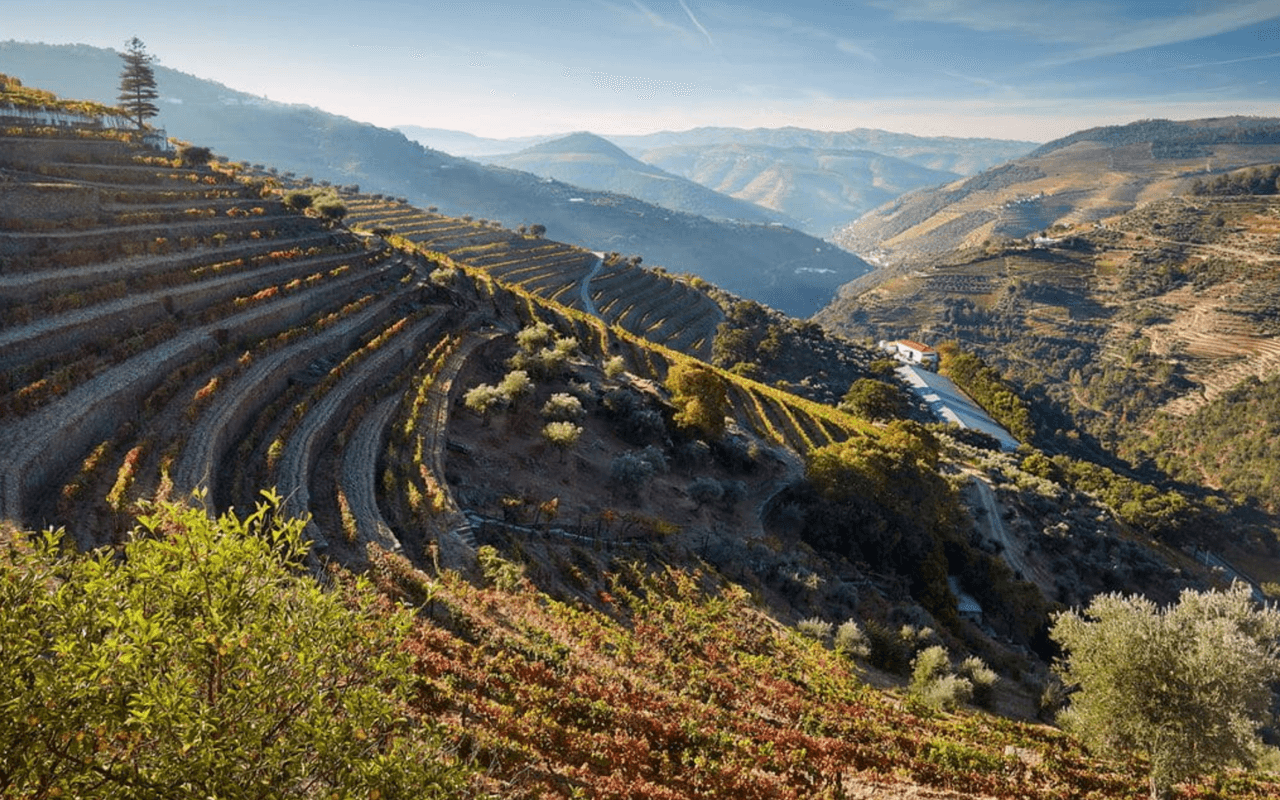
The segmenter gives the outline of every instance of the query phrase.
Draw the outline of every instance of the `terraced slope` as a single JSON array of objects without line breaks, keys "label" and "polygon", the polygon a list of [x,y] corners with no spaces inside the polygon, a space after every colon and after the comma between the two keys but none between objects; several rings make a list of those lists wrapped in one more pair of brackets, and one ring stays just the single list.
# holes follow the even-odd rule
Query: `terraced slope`
[{"label": "terraced slope", "polygon": [[[449,488],[446,428],[461,387],[454,384],[478,348],[503,332],[543,320],[579,340],[587,364],[622,352],[636,378],[660,383],[672,362],[707,353],[721,313],[706,293],[659,271],[471,220],[449,218],[372,197],[349,197],[352,222],[387,236],[356,235],[284,209],[269,178],[243,176],[235,166],[184,167],[171,155],[147,150],[121,132],[89,126],[58,128],[25,127],[11,131],[0,152],[5,188],[0,208],[0,514],[29,524],[83,519],[87,546],[113,539],[142,499],[196,495],[213,509],[251,506],[260,487],[277,486],[290,513],[311,515],[311,537],[336,558],[362,562],[368,545],[420,555],[428,543],[458,532],[463,546],[474,545],[463,511]],[[757,434],[800,451],[850,435],[857,424],[834,411],[727,374],[734,412]]]},{"label": "terraced slope", "polygon": [[600,256],[595,253],[528,234],[510,232],[483,221],[453,218],[378,198],[360,196],[348,198],[348,222],[367,230],[388,231],[429,251],[442,252],[462,264],[479,268],[506,283],[584,311],[582,286],[600,317],[652,341],[706,359],[709,355],[716,327],[724,319],[717,304],[700,290],[661,271],[642,269],[613,255],[603,271],[595,269]]}]

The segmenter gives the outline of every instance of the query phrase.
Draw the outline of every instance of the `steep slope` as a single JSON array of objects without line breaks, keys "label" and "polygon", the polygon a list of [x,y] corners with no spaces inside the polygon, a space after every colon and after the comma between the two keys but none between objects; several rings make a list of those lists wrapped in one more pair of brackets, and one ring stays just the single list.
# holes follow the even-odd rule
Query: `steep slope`
[{"label": "steep slope", "polygon": [[[648,262],[676,272],[689,272],[797,316],[809,316],[833,296],[836,288],[870,269],[863,261],[816,238],[779,226],[717,222],[610,193],[589,191],[514,170],[489,167],[423,148],[400,133],[356,122],[312,108],[275,103],[165,68],[156,68],[162,113],[158,121],[172,136],[202,142],[235,160],[270,163],[276,168],[342,184],[358,184],[367,191],[403,196],[422,206],[436,206],[447,213],[489,218],[508,225],[543,224],[551,237],[595,249],[641,253]],[[0,42],[0,59],[20,78],[66,94],[113,102],[120,59],[113,51],[83,46],[55,46]]]},{"label": "steep slope", "polygon": [[1072,225],[1098,221],[1127,212],[1143,202],[1164,198],[1190,185],[1193,180],[1245,166],[1280,160],[1280,120],[1261,118],[1227,118],[1185,122],[1147,121],[1124,126],[1086,130],[1043,146],[1027,156],[947,186],[911,192],[862,217],[838,233],[835,241],[857,253],[880,252],[892,260],[919,258],[1004,237],[1017,238],[1058,225]]},{"label": "steep slope", "polygon": [[865,150],[800,147],[777,147],[757,144],[737,143],[708,145],[674,145],[645,150],[642,160],[731,196],[772,209],[798,220],[803,230],[816,236],[830,237],[835,229],[911,189],[948,183],[958,177],[954,172],[934,170],[905,160]]},{"label": "steep slope", "polygon": [[759,223],[792,223],[784,213],[772,213],[753,202],[735,199],[696,182],[670,173],[658,167],[636,160],[607,140],[589,133],[576,133],[553,141],[538,144],[514,154],[488,157],[484,162],[528,172],[586,188],[623,194],[663,207],[716,219],[727,219]]}]

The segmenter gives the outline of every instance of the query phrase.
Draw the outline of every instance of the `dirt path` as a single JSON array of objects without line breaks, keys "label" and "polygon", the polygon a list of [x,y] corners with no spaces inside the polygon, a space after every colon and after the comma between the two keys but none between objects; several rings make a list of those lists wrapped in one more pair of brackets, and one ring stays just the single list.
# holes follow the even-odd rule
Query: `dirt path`
[{"label": "dirt path", "polygon": [[359,547],[371,541],[387,551],[401,552],[401,544],[383,517],[378,506],[376,493],[377,467],[382,446],[384,432],[403,395],[395,394],[380,403],[362,419],[343,453],[339,478],[356,524]]},{"label": "dirt path", "polygon": [[203,487],[213,494],[218,462],[225,456],[238,427],[236,420],[246,420],[273,397],[277,390],[270,384],[286,382],[288,376],[325,352],[340,345],[341,340],[364,329],[389,306],[401,299],[401,294],[390,294],[338,324],[259,359],[244,373],[217,395],[214,401],[198,420],[182,451],[181,457],[173,473],[175,486],[181,494]]},{"label": "dirt path", "polygon": [[584,310],[589,314],[600,317],[590,296],[589,289],[590,282],[600,271],[603,267],[604,263],[603,258],[603,253],[594,253],[597,256],[596,261],[587,275],[583,277],[580,287],[580,299]]},{"label": "dirt path", "polygon": [[[500,335],[496,332],[482,334],[470,334],[450,355],[441,369],[430,389],[427,407],[423,414],[425,430],[422,431],[424,460],[444,495],[444,510],[437,523],[437,536],[452,533],[465,544],[474,549],[474,539],[470,535],[470,526],[449,489],[444,473],[444,453],[447,440],[446,431],[453,385],[470,355],[480,346]],[[469,320],[464,329],[470,330],[475,320]]]},{"label": "dirt path", "polygon": [[[277,471],[279,492],[284,498],[284,510],[292,516],[301,517],[310,513],[311,499],[310,491],[311,475],[322,445],[326,443],[344,414],[357,404],[363,392],[368,391],[375,380],[384,375],[400,361],[411,357],[427,334],[440,323],[441,315],[437,313],[416,322],[355,365],[332,388],[312,404],[284,446]],[[315,543],[316,550],[325,550],[327,541],[313,520],[307,523],[306,535]]]},{"label": "dirt path", "polygon": [[1023,579],[1034,582],[1045,592],[1052,592],[1056,585],[1052,575],[1028,559],[1024,544],[1004,523],[1001,506],[989,481],[977,471],[965,470],[971,477],[969,496],[974,499],[982,513],[975,514],[975,521],[987,537],[1001,546],[1001,555],[1011,569]]}]

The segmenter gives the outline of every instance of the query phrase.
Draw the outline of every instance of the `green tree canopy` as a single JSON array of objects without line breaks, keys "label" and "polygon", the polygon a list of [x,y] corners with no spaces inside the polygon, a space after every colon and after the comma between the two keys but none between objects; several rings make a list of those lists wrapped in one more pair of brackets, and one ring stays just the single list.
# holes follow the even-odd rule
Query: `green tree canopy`
[{"label": "green tree canopy", "polygon": [[727,385],[725,379],[713,371],[690,361],[682,361],[671,368],[666,379],[666,385],[678,410],[674,420],[680,427],[692,430],[709,439],[718,439],[723,436],[728,405]]},{"label": "green tree canopy", "polygon": [[908,402],[900,389],[879,379],[861,378],[853,382],[840,403],[840,409],[869,420],[887,420],[905,417],[909,410]]},{"label": "green tree canopy", "polygon": [[29,544],[21,533],[0,540],[0,795],[26,797],[165,798],[445,797],[460,788],[462,771],[443,756],[434,733],[405,715],[412,678],[408,654],[399,646],[412,620],[407,611],[393,609],[362,580],[342,581],[328,590],[303,571],[302,521],[279,519],[277,499],[271,496],[243,521],[230,514],[213,521],[202,510],[164,504],[142,519],[122,553],[66,554],[60,535],[50,531]]},{"label": "green tree canopy", "polygon": [[145,120],[156,116],[159,110],[155,102],[158,98],[153,65],[154,57],[146,52],[145,44],[136,37],[132,37],[126,44],[126,50],[121,55],[124,65],[121,73],[118,100],[126,114],[134,121],[139,129],[145,128]]},{"label": "green tree canopy", "polygon": [[1056,616],[1051,634],[1067,653],[1057,668],[1067,686],[1077,689],[1060,721],[1101,752],[1141,751],[1150,759],[1150,795],[1153,800],[1169,797],[1173,783],[1216,767],[1233,763],[1250,764],[1255,756],[1256,730],[1268,720],[1273,696],[1268,683],[1280,679],[1280,610],[1256,608],[1247,586],[1238,583],[1226,592],[1184,590],[1178,603],[1162,609],[1143,597],[1112,594],[1097,597],[1083,613],[1065,612]]}]

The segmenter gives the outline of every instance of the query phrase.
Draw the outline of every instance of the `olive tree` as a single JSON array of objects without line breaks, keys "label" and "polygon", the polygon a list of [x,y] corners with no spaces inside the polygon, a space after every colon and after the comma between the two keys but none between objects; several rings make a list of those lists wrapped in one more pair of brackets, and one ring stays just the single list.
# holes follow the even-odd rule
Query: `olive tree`
[{"label": "olive tree", "polygon": [[410,614],[383,601],[364,579],[337,580],[327,589],[304,571],[303,521],[280,519],[278,497],[271,496],[248,516],[211,519],[200,509],[164,504],[142,519],[123,551],[69,554],[60,534],[50,532],[36,538],[0,532],[0,757],[0,796],[14,797],[176,798],[453,797],[462,786],[462,773],[441,748],[437,734],[407,713],[414,682],[409,653],[400,645],[413,622]]},{"label": "olive tree", "polygon": [[563,461],[568,450],[576,445],[584,429],[568,421],[553,421],[547,423],[542,430],[542,435],[545,440],[561,452],[561,460]]},{"label": "olive tree", "polygon": [[1272,699],[1269,683],[1280,678],[1280,611],[1255,607],[1248,586],[1237,583],[1227,592],[1184,590],[1177,604],[1162,608],[1142,596],[1100,595],[1082,613],[1071,611],[1056,615],[1051,632],[1066,654],[1055,667],[1068,687],[1076,690],[1059,720],[1097,750],[1113,752],[1138,751],[1146,754],[1150,761],[1149,789],[1152,800],[1169,797],[1174,783],[1219,766],[1253,763],[1258,729],[1268,720]]}]

